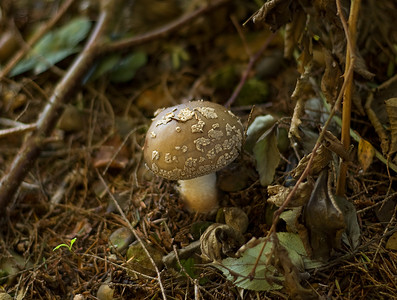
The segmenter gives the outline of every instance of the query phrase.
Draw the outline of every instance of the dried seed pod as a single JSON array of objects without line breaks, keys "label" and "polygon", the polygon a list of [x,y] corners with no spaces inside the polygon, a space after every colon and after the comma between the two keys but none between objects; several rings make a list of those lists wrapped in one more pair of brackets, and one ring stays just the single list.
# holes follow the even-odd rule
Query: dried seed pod
[{"label": "dried seed pod", "polygon": [[244,238],[240,231],[235,230],[231,226],[224,224],[216,223],[208,227],[206,231],[202,235],[200,238],[200,246],[203,258],[208,261],[219,261],[227,256],[231,257],[235,257],[235,253],[244,242]]}]

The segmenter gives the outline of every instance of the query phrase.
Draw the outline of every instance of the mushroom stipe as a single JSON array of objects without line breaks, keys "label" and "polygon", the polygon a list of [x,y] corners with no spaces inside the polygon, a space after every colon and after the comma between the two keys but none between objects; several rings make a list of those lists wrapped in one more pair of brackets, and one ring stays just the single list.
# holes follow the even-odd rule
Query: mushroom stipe
[{"label": "mushroom stipe", "polygon": [[198,100],[163,109],[154,119],[146,135],[144,150],[144,158],[147,165],[155,174],[171,180],[179,180],[180,188],[180,193],[191,210],[199,212],[208,212],[216,208],[218,204],[215,172],[221,169],[236,159],[240,152],[243,140],[243,127],[239,119],[230,111],[221,105],[206,101]]}]

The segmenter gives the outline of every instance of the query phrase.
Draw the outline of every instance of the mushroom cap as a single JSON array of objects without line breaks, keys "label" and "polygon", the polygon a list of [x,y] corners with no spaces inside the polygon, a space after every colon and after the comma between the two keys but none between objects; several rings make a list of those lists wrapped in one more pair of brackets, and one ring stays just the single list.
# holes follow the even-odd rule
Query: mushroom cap
[{"label": "mushroom cap", "polygon": [[227,165],[237,158],[241,149],[243,138],[243,127],[239,119],[230,111],[223,106],[215,103],[202,101],[194,101],[163,109],[154,119],[147,133],[144,146],[144,159],[147,165],[155,174],[171,180],[184,180],[194,178],[215,172]]}]

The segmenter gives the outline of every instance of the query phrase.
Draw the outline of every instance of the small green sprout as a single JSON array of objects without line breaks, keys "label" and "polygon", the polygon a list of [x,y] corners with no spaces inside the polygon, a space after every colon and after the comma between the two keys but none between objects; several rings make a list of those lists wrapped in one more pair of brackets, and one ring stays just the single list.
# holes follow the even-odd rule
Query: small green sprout
[{"label": "small green sprout", "polygon": [[70,245],[68,245],[64,243],[60,244],[53,249],[53,251],[55,251],[62,247],[64,247],[68,248],[69,251],[72,252],[72,247],[75,242],[77,238],[76,237],[74,238],[70,241]]}]

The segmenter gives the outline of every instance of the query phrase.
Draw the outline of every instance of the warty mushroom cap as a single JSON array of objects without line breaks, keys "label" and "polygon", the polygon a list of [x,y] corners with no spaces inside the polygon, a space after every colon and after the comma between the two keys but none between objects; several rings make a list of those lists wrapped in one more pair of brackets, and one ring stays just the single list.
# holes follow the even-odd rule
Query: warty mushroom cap
[{"label": "warty mushroom cap", "polygon": [[155,117],[147,133],[144,146],[144,159],[147,165],[155,174],[171,180],[187,180],[215,172],[227,165],[237,158],[241,149],[243,138],[243,127],[239,119],[230,111],[221,105],[214,103],[200,100],[186,103],[164,109]]}]

